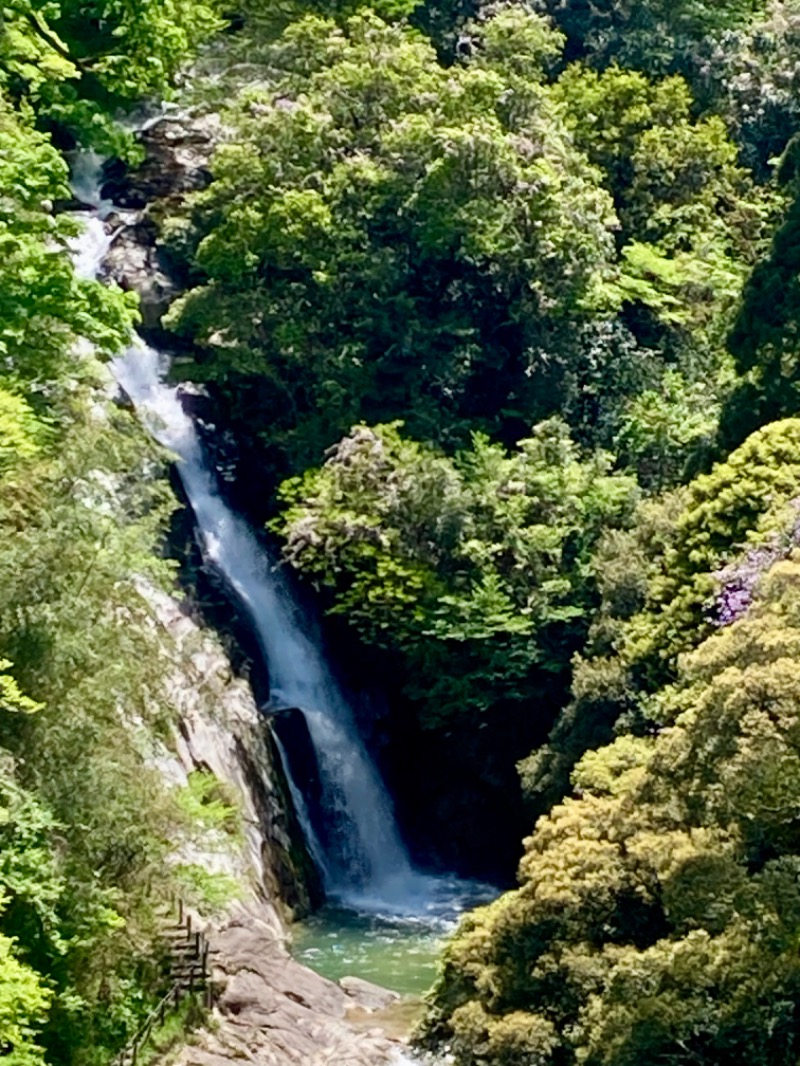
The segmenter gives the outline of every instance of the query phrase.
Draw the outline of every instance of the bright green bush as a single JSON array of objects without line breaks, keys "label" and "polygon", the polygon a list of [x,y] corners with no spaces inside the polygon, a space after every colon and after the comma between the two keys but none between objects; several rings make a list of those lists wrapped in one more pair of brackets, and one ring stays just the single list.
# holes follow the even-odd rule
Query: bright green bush
[{"label": "bright green bush", "polygon": [[401,435],[399,426],[358,427],[333,450],[323,467],[285,484],[280,492],[287,508],[275,525],[286,539],[285,557],[298,571],[329,591],[332,612],[345,616],[363,641],[398,652],[404,661],[408,687],[428,724],[444,723],[449,717],[488,714],[497,700],[529,700],[544,676],[564,671],[591,601],[587,566],[592,547],[602,529],[628,521],[636,492],[631,478],[611,472],[608,457],[600,453],[582,460],[563,423],[544,423],[512,453],[477,436],[471,448],[452,459]]},{"label": "bright green bush", "polygon": [[599,543],[592,563],[601,599],[600,610],[593,616],[588,642],[573,664],[571,703],[563,710],[546,744],[519,763],[524,791],[536,814],[543,811],[565,794],[571,768],[584,752],[609,741],[615,728],[645,730],[670,713],[649,695],[675,676],[679,658],[713,632],[719,621],[716,597],[720,584],[718,571],[741,554],[743,544],[759,545],[786,522],[786,504],[800,496],[800,421],[788,419],[762,428],[722,462],[678,492],[641,506],[630,531],[607,535]]},{"label": "bright green bush", "polygon": [[663,695],[675,725],[652,740],[625,738],[584,758],[573,775],[582,798],[567,800],[542,819],[528,841],[520,869],[520,888],[467,919],[448,947],[420,1034],[425,1043],[450,1045],[459,1066],[506,1066],[542,1053],[544,1062],[620,1066],[670,1059],[725,1066],[747,1061],[759,1066],[792,1066],[800,1052],[794,1005],[800,982],[795,946],[800,912],[796,810],[800,801],[800,670],[796,667],[800,634],[800,565],[789,560],[775,565],[750,614],[708,638],[683,664],[676,684]]}]

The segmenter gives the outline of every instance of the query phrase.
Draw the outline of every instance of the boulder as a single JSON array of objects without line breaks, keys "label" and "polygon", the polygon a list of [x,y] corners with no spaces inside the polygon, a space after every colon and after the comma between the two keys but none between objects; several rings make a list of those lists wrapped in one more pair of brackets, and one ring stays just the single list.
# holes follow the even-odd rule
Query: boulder
[{"label": "boulder", "polygon": [[218,116],[163,115],[137,134],[146,158],[140,165],[130,168],[119,159],[105,165],[102,197],[112,200],[119,208],[142,209],[154,201],[183,195],[188,192],[205,187],[211,179],[209,163],[220,134],[221,125]]},{"label": "boulder", "polygon": [[339,986],[356,1005],[364,1010],[371,1012],[382,1010],[401,999],[400,994],[355,976],[345,976],[338,981]]},{"label": "boulder", "polygon": [[160,328],[161,320],[173,299],[180,293],[180,287],[170,276],[164,267],[156,245],[157,229],[154,223],[145,216],[128,225],[124,225],[116,231],[104,263],[104,275],[113,280],[125,291],[134,291],[139,295],[142,318],[142,329],[146,331]]}]

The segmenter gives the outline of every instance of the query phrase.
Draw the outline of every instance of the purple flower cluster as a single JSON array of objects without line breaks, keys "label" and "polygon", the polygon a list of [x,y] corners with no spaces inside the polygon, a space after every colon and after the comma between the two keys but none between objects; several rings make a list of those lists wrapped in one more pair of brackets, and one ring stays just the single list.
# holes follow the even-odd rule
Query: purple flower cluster
[{"label": "purple flower cluster", "polygon": [[788,557],[800,544],[800,498],[792,501],[795,517],[789,528],[782,532],[772,534],[767,544],[749,550],[713,575],[719,585],[713,606],[713,622],[720,627],[729,625],[745,615],[752,604],[761,577],[777,562]]}]

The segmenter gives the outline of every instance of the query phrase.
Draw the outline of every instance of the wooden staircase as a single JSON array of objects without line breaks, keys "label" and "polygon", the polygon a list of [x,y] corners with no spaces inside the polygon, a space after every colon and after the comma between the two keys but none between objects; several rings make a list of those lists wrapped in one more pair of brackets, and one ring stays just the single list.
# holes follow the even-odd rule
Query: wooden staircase
[{"label": "wooden staircase", "polygon": [[173,914],[167,918],[162,933],[169,954],[169,969],[168,976],[169,990],[148,1016],[143,1024],[126,1046],[113,1061],[111,1066],[137,1066],[143,1049],[152,1035],[188,996],[208,1010],[213,1004],[213,990],[211,985],[209,964],[211,949],[203,931],[193,929],[192,918],[181,899],[177,899]]}]

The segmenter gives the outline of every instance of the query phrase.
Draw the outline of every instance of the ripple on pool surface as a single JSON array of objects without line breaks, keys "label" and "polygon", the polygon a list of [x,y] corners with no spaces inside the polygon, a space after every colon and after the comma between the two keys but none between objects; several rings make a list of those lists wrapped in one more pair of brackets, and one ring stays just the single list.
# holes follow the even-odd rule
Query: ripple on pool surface
[{"label": "ripple on pool surface", "polygon": [[344,976],[354,975],[406,995],[421,995],[432,984],[435,974],[437,956],[447,929],[443,924],[433,927],[420,920],[361,913],[333,906],[326,906],[310,918],[294,927],[293,954],[298,960],[328,978],[336,980]]},{"label": "ripple on pool surface", "polygon": [[293,955],[300,961],[324,976],[336,981],[343,976],[354,975],[405,995],[422,995],[435,979],[437,958],[445,938],[454,927],[460,914],[466,909],[486,901],[497,894],[497,889],[487,885],[431,879],[439,895],[433,894],[426,908],[418,914],[397,915],[330,904],[294,927]]}]

